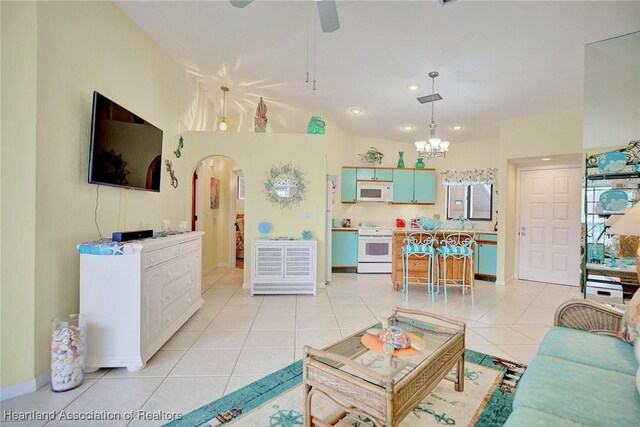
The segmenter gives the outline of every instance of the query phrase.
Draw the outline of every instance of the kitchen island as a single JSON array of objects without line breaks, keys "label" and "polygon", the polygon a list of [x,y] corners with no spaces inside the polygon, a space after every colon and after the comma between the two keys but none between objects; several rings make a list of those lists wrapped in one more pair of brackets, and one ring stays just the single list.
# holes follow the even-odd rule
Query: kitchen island
[{"label": "kitchen island", "polygon": [[[392,283],[396,291],[400,289],[402,282],[402,252],[401,248],[408,233],[420,231],[417,229],[394,229],[392,247]],[[475,274],[474,257],[466,259],[460,259],[448,258],[447,262],[448,278],[461,279],[463,272],[463,263],[466,262],[466,282],[470,283]],[[411,257],[409,260],[409,275],[413,276],[426,277],[428,257]],[[437,231],[437,242],[433,244],[436,249],[440,242],[447,236],[458,233],[458,230],[441,230]],[[464,231],[464,233],[475,237],[477,235],[495,235],[496,233],[492,231]],[[440,279],[444,277],[443,265],[440,259]],[[476,243],[471,246],[475,256],[476,248]]]}]

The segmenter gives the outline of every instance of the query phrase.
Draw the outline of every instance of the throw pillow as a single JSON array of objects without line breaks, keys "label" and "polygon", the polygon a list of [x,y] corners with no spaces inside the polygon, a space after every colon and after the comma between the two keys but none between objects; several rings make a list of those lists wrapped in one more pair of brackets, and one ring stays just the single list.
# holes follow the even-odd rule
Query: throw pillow
[{"label": "throw pillow", "polygon": [[640,288],[639,288],[628,303],[624,314],[621,321],[617,336],[621,339],[625,341],[633,344],[636,339],[640,337]]}]

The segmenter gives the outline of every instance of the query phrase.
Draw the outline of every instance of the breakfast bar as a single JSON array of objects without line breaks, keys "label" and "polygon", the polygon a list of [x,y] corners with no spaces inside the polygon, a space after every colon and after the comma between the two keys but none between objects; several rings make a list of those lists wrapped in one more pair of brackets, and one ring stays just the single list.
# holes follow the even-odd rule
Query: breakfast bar
[{"label": "breakfast bar", "polygon": [[[393,233],[392,250],[392,281],[395,291],[399,290],[402,284],[402,246],[407,235],[413,233],[421,231],[417,229],[395,229]],[[473,258],[463,259],[458,259],[450,258],[447,263],[447,278],[461,279],[463,272],[463,263],[466,262],[466,274],[465,281],[470,284],[475,273]],[[411,257],[408,263],[410,276],[419,276],[424,277],[427,273],[428,258]],[[438,247],[441,241],[447,236],[457,234],[459,230],[440,230],[436,231],[423,231],[426,233],[436,233],[438,241],[434,243],[434,249]],[[481,232],[466,230],[463,233],[474,237],[479,234],[489,234],[485,231]],[[440,262],[440,278],[445,277],[442,262]],[[471,247],[472,250],[476,250],[475,242]]]}]

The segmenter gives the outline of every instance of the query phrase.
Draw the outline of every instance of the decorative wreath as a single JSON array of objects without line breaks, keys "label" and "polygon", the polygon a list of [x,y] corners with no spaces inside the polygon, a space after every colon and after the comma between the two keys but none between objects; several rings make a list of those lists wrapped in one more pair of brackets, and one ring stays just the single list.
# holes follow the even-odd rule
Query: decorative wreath
[{"label": "decorative wreath", "polygon": [[297,168],[288,163],[277,166],[272,166],[270,170],[266,173],[267,177],[263,182],[266,195],[266,200],[270,201],[273,205],[278,205],[280,208],[291,207],[295,204],[297,205],[304,199],[304,194],[307,190],[304,174]]}]

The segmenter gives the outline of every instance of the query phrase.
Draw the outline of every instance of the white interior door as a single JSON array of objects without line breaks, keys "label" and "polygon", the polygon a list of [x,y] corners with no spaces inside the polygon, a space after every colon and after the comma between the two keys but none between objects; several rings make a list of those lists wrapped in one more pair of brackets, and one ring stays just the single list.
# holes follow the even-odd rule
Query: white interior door
[{"label": "white interior door", "polygon": [[524,170],[520,172],[519,242],[519,279],[578,286],[579,282],[580,261],[579,248],[580,237],[581,187],[582,172],[579,167],[554,169]]}]

